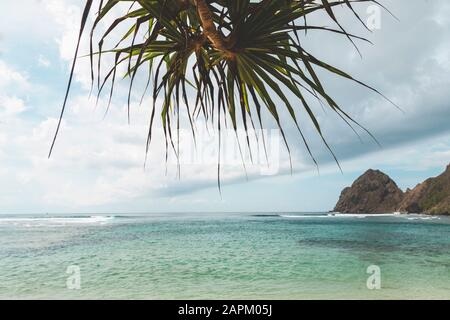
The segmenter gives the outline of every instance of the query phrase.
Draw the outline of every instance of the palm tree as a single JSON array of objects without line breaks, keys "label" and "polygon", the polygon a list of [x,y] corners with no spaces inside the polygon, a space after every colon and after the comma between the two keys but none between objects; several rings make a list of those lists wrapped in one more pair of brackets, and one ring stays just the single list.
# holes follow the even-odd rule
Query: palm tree
[{"label": "palm tree", "polygon": [[[147,153],[152,139],[152,129],[155,117],[157,98],[162,98],[161,119],[166,139],[166,146],[174,146],[172,130],[178,130],[180,112],[187,112],[195,140],[195,124],[197,117],[201,115],[220,130],[224,119],[228,120],[233,129],[237,130],[240,122],[247,133],[250,126],[264,128],[261,112],[268,112],[278,125],[288,151],[289,147],[280,119],[280,112],[287,112],[298,130],[313,160],[317,164],[297,120],[298,105],[303,108],[326,147],[332,153],[324,137],[319,123],[308,101],[313,97],[338,114],[350,127],[359,126],[370,134],[345,112],[326,91],[316,71],[322,69],[346,79],[354,81],[372,90],[377,91],[307,52],[300,39],[306,32],[316,30],[333,33],[345,37],[354,44],[355,40],[367,40],[349,33],[342,27],[335,10],[337,6],[347,7],[364,26],[363,21],[354,9],[355,3],[371,3],[381,5],[374,0],[168,0],[101,0],[90,35],[90,57],[92,83],[97,82],[98,94],[110,83],[109,101],[111,102],[118,67],[123,64],[127,66],[127,76],[131,79],[128,95],[128,111],[134,81],[138,70],[145,69],[148,76],[147,89],[151,89],[153,101],[151,112],[147,143]],[[111,24],[99,39],[98,48],[94,51],[94,31],[99,28],[99,23],[119,5],[128,4],[129,8]],[[63,116],[71,84],[81,38],[93,6],[93,0],[87,0],[82,19],[79,38],[61,117]],[[131,27],[113,48],[103,49],[103,44],[118,28],[124,21],[131,22]],[[335,29],[310,24],[311,14],[325,12],[335,24]],[[101,59],[104,54],[114,54],[114,62],[105,75],[101,76]],[[195,102],[191,107],[188,97],[195,96]],[[98,57],[98,65],[94,67],[94,56]],[[250,144],[247,134],[247,142],[250,150]],[[281,106],[276,100],[282,101]]]}]

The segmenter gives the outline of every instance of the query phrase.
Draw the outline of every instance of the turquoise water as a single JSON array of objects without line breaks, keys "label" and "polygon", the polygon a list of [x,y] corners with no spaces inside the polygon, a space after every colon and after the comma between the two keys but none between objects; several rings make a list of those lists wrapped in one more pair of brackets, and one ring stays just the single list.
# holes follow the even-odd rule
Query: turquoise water
[{"label": "turquoise water", "polygon": [[[0,217],[0,299],[48,298],[63,299],[270,299],[437,299],[450,299],[450,217],[433,218],[418,216],[344,216],[330,216],[326,214],[253,215],[249,214],[160,214],[162,215],[99,217],[80,216],[40,217],[6,216]],[[366,283],[368,277],[367,268],[373,264],[380,268],[381,290],[368,290]],[[77,266],[80,272],[81,289],[69,290],[65,281],[72,275],[66,273],[68,266]]]}]

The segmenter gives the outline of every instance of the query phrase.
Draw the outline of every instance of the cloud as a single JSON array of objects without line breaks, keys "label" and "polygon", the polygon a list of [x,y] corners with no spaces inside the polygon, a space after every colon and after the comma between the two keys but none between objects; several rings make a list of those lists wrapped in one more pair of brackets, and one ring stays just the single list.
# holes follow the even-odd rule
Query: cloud
[{"label": "cloud", "polygon": [[9,94],[7,93],[13,90],[18,93],[28,90],[30,88],[30,84],[28,80],[28,75],[21,73],[8,65],[2,60],[0,60],[0,113],[1,121],[8,121],[10,118],[15,117],[26,109],[24,100],[14,94]]},{"label": "cloud", "polygon": [[13,86],[17,89],[17,87],[22,88],[20,89],[25,89],[29,88],[28,75],[19,72],[10,66],[4,61],[0,59],[0,88],[3,92],[9,89]]},{"label": "cloud", "polygon": [[[310,33],[303,41],[303,46],[317,57],[322,58],[329,63],[336,66],[380,91],[400,107],[401,111],[384,98],[365,88],[320,71],[324,85],[342,108],[376,137],[384,149],[395,148],[412,142],[429,138],[449,132],[448,120],[450,116],[449,68],[450,46],[447,40],[450,36],[450,21],[444,17],[449,8],[449,2],[437,0],[432,2],[418,1],[401,1],[389,2],[388,7],[399,17],[400,23],[385,12],[382,17],[381,29],[369,34],[362,29],[358,34],[366,35],[374,44],[357,43],[363,55],[362,60],[345,37],[338,37],[334,34]],[[320,106],[311,99],[311,103],[315,108],[325,136],[341,161],[369,153],[376,153],[381,150],[364,131],[354,126],[362,138],[364,143],[360,143],[358,138],[342,120],[330,111],[323,112]],[[314,152],[322,165],[333,162],[333,158],[327,152],[307,118],[299,116],[302,126]],[[299,162],[310,162],[305,148],[294,148],[295,156]],[[320,26],[329,25],[329,20],[321,16],[309,21]],[[299,138],[292,124],[288,134],[291,141]],[[348,30],[358,30],[357,22],[347,24]],[[284,122],[290,123],[285,117]]]},{"label": "cloud", "polygon": [[[40,205],[51,207],[61,207],[66,210],[103,205],[113,205],[118,202],[130,201],[145,195],[156,198],[167,197],[179,192],[212,186],[216,184],[217,164],[197,164],[181,166],[183,179],[178,180],[176,163],[169,162],[166,168],[164,139],[162,128],[155,127],[155,140],[148,159],[148,165],[144,170],[145,150],[145,143],[148,121],[148,111],[142,108],[131,112],[135,121],[129,126],[126,120],[126,105],[112,105],[107,118],[103,120],[103,116],[107,103],[107,99],[100,99],[97,109],[93,109],[93,102],[84,95],[72,97],[65,115],[52,157],[47,160],[47,153],[57,122],[55,117],[36,122],[19,118],[14,125],[15,131],[10,123],[7,128],[2,149],[8,152],[0,160],[8,170],[9,181],[15,181],[18,188],[25,182],[28,187],[32,187],[35,195],[39,194]],[[223,171],[222,178],[224,183],[242,178],[243,173],[241,165],[226,167]],[[10,182],[9,186],[0,184],[0,188],[12,187]]]},{"label": "cloud", "polygon": [[42,55],[39,55],[38,60],[38,65],[41,67],[47,68],[50,67],[51,63],[49,60]]},{"label": "cloud", "polygon": [[15,115],[24,111],[25,111],[25,105],[23,100],[16,97],[12,97],[4,96],[0,95],[0,116],[3,118],[7,117],[11,115]]}]

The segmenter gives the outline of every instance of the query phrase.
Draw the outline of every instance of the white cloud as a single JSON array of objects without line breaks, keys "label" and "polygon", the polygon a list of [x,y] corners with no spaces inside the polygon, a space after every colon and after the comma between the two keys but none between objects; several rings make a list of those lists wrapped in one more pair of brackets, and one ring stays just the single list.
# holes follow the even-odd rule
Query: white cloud
[{"label": "white cloud", "polygon": [[[47,154],[57,122],[56,118],[48,118],[37,123],[31,123],[22,119],[7,128],[2,148],[9,151],[8,157],[0,160],[10,172],[10,180],[15,181],[20,189],[24,183],[29,187],[33,186],[34,194],[38,194],[42,204],[52,207],[73,208],[83,208],[101,205],[111,205],[145,196],[157,198],[168,196],[173,189],[180,192],[216,185],[216,164],[200,164],[186,165],[182,167],[182,180],[178,180],[176,164],[169,162],[166,174],[164,139],[162,129],[155,126],[155,136],[149,157],[147,167],[144,171],[145,143],[148,121],[148,111],[143,108],[132,110],[133,123],[129,126],[126,119],[126,105],[112,105],[107,118],[103,120],[103,113],[106,107],[106,101],[102,98],[95,110],[93,101],[82,95],[72,97],[67,109],[52,157],[47,160]],[[222,176],[223,183],[243,178],[243,168],[239,165],[224,168]],[[24,161],[25,165],[19,169],[16,163]],[[0,190],[11,185],[1,185]],[[249,176],[254,173],[249,168]]]},{"label": "white cloud", "polygon": [[16,96],[15,93],[23,92],[30,89],[30,85],[28,81],[28,76],[14,69],[2,60],[0,60],[0,118],[4,121],[21,113],[26,109],[24,100],[20,97]]},{"label": "white cloud", "polygon": [[38,65],[41,67],[47,68],[51,66],[51,62],[45,57],[43,55],[39,55],[38,60]]},{"label": "white cloud", "polygon": [[4,96],[0,95],[0,115],[2,118],[18,114],[26,110],[25,105],[25,104],[23,100],[19,98],[13,96],[13,97]]},{"label": "white cloud", "polygon": [[[76,2],[69,0],[49,0],[44,3],[45,9],[52,19],[52,22],[59,31],[54,40],[58,46],[61,59],[66,63],[68,67],[72,64],[79,34],[80,23],[83,6]],[[91,85],[91,72],[90,59],[85,56],[90,52],[89,43],[90,27],[91,29],[94,19],[92,14],[86,25],[80,46],[78,56],[84,58],[78,58],[76,68],[74,74],[74,79],[86,90],[90,89]],[[99,27],[104,27],[104,31],[111,24],[116,17],[114,13],[120,13],[124,10],[129,10],[129,5],[120,3],[100,22]],[[112,43],[116,43],[121,37],[112,33],[105,41],[105,48]],[[108,55],[104,54],[102,60],[106,62],[101,65],[110,65],[115,60],[112,54]],[[98,49],[99,36],[95,32],[93,43],[95,53]],[[94,56],[94,65],[97,65],[96,56]],[[92,6],[96,8],[96,3]],[[121,29],[120,25],[117,30]],[[127,28],[122,30],[128,30]]]},{"label": "white cloud", "polygon": [[24,89],[26,89],[29,87],[28,76],[25,74],[19,72],[10,66],[4,61],[0,59],[0,88],[3,92],[13,86],[17,89],[17,87]]}]

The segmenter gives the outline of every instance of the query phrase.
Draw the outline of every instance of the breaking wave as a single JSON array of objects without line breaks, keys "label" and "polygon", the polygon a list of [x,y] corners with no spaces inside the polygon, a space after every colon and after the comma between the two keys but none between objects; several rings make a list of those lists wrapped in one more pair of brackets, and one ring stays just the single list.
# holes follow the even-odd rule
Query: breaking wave
[{"label": "breaking wave", "polygon": [[66,217],[26,217],[0,218],[0,225],[10,224],[15,225],[35,226],[48,225],[76,225],[105,224],[109,222],[115,218],[114,216],[68,216]]}]

